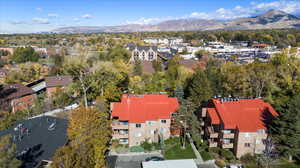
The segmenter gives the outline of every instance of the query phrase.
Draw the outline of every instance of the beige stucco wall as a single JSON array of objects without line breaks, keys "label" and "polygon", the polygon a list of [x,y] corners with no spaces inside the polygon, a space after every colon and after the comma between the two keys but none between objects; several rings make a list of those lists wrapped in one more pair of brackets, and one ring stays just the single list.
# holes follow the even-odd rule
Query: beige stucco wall
[{"label": "beige stucco wall", "polygon": [[[237,137],[236,140],[234,151],[237,157],[239,158],[244,155],[248,153],[253,154],[255,153],[258,154],[262,153],[265,148],[265,144],[264,146],[263,141],[264,140],[267,138],[267,134],[266,133],[250,132],[240,132]],[[246,143],[250,143],[250,147],[246,147],[245,144]]]},{"label": "beige stucco wall", "polygon": [[156,121],[152,121],[144,123],[139,123],[141,124],[141,128],[136,128],[136,124],[138,123],[130,123],[129,126],[129,146],[134,146],[139,145],[143,142],[147,140],[150,142],[157,142],[160,133],[162,134],[164,139],[168,139],[170,136],[170,127],[171,121],[170,119],[166,119],[166,123],[162,123],[161,120],[162,119],[160,119]]}]

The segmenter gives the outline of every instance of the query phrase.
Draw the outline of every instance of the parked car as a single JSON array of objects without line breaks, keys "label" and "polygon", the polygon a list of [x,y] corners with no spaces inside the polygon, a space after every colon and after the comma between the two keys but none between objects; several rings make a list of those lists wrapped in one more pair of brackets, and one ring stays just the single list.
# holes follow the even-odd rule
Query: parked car
[{"label": "parked car", "polygon": [[145,159],[146,162],[151,161],[163,161],[164,159],[164,158],[156,156],[151,156],[153,157],[149,157]]}]

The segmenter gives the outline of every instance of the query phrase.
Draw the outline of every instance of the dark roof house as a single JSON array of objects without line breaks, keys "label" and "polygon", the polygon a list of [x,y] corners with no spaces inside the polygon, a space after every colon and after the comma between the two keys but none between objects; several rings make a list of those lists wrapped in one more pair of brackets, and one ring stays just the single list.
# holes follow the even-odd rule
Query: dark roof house
[{"label": "dark roof house", "polygon": [[9,100],[22,97],[28,95],[34,94],[34,91],[30,88],[21,84],[12,84],[10,85],[5,85],[2,90],[0,95],[0,99],[4,99]]},{"label": "dark roof house", "polygon": [[52,87],[61,87],[69,85],[71,82],[72,84],[73,78],[70,76],[67,75],[63,76],[53,76],[45,77],[46,86],[47,88]]}]

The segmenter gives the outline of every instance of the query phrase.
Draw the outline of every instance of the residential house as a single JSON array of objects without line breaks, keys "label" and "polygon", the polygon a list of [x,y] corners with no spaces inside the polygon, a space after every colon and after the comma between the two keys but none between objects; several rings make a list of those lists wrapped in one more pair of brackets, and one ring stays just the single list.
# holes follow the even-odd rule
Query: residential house
[{"label": "residential house", "polygon": [[14,113],[20,110],[23,110],[28,108],[33,105],[36,98],[36,95],[34,91],[30,88],[21,84],[10,84],[12,85],[7,85],[3,86],[1,91],[0,98],[0,102],[1,110],[6,111],[11,111]]},{"label": "residential house", "polygon": [[48,98],[51,98],[58,89],[62,89],[66,87],[72,83],[73,82],[73,78],[72,77],[68,75],[63,75],[65,76],[49,76],[44,78],[37,81],[35,81],[27,85],[29,87],[33,89],[35,93],[40,93],[41,91],[45,91]]},{"label": "residential house", "polygon": [[113,139],[118,140],[120,144],[128,144],[129,146],[133,146],[140,145],[143,141],[154,142],[158,142],[169,138],[171,134],[170,131],[172,115],[177,110],[179,105],[177,99],[177,98],[168,97],[168,95],[164,94],[155,94],[133,95],[124,94],[122,97],[121,102],[115,102],[111,103],[112,120]]},{"label": "residential house", "polygon": [[265,149],[265,144],[268,134],[267,125],[272,119],[278,115],[276,111],[272,107],[270,104],[260,99],[246,99],[224,98],[219,99],[212,99],[209,106],[202,109],[202,113],[201,116],[204,122],[201,123],[203,127],[204,131],[205,138],[208,142],[209,147],[219,147],[225,149],[231,150],[238,158],[246,154],[261,154]]},{"label": "residential house", "polygon": [[140,59],[138,60],[145,61],[150,61],[157,60],[158,56],[157,46],[144,46],[128,45],[127,48],[131,53],[132,55],[130,59],[130,61],[135,62],[133,61]]}]

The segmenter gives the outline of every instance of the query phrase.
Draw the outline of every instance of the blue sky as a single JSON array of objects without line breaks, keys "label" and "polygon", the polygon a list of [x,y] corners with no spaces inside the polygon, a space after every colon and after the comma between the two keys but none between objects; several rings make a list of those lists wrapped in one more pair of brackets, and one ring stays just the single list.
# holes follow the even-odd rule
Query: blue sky
[{"label": "blue sky", "polygon": [[223,20],[257,15],[270,9],[278,9],[290,13],[295,14],[299,16],[300,12],[300,0],[245,0],[0,0],[0,33],[27,33],[44,31],[48,31],[59,27],[72,26],[103,26],[129,24],[154,24],[165,20],[189,18],[214,19]]}]

